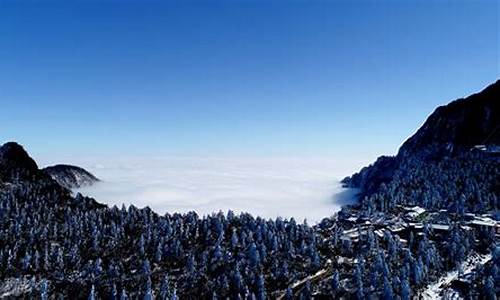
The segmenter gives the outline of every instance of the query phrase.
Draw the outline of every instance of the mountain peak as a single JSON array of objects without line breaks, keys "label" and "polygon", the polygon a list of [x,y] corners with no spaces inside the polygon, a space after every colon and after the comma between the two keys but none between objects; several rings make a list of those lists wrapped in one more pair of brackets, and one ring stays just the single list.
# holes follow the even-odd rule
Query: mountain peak
[{"label": "mountain peak", "polygon": [[59,164],[58,165],[47,167],[42,169],[47,173],[56,181],[62,186],[69,189],[78,188],[85,186],[89,186],[99,181],[99,179],[89,172],[83,168],[71,165]]},{"label": "mountain peak", "polygon": [[7,142],[0,147],[0,179],[11,178],[15,175],[18,175],[22,177],[27,175],[32,174],[38,171],[38,167],[36,163],[28,154],[21,145],[14,142]]}]

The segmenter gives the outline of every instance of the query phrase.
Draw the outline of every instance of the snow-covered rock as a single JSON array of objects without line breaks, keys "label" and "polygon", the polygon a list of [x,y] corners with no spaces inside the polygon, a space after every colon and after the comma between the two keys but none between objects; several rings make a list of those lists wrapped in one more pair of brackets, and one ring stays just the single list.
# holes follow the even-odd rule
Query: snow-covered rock
[{"label": "snow-covered rock", "polygon": [[78,188],[91,185],[99,181],[99,179],[89,172],[84,169],[80,167],[69,165],[60,164],[58,165],[52,166],[42,169],[47,173],[56,181],[62,186],[71,189]]}]

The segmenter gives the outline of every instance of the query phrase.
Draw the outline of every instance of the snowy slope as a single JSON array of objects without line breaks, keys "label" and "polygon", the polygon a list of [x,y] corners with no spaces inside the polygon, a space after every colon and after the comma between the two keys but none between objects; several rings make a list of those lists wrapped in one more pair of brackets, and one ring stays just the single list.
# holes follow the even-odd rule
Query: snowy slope
[{"label": "snowy slope", "polygon": [[56,181],[61,185],[69,189],[80,188],[80,187],[89,186],[99,181],[99,179],[84,169],[76,166],[68,165],[54,165],[56,166],[47,167],[42,169],[47,173]]},{"label": "snowy slope", "polygon": [[[458,279],[459,275],[459,270],[452,270],[442,276],[439,280],[434,283],[430,284],[423,292],[421,296],[425,300],[443,299],[445,292],[449,297],[450,295],[446,289],[450,284],[454,280]],[[483,265],[487,263],[492,258],[491,254],[482,255],[474,253],[469,255],[465,261],[461,265],[460,269],[462,269],[464,274],[470,273],[477,265]]]}]

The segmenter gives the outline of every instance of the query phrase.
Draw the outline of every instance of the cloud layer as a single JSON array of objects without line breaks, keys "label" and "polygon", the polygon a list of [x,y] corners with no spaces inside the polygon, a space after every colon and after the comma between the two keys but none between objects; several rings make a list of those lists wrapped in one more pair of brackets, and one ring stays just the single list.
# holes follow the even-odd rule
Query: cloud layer
[{"label": "cloud layer", "polygon": [[271,159],[229,158],[165,158],[93,159],[79,162],[79,164],[104,181],[94,186],[77,190],[110,205],[133,204],[138,207],[148,206],[160,214],[167,213],[196,211],[200,216],[220,211],[248,212],[266,218],[273,218],[280,216],[287,218],[295,217],[299,222],[306,218],[311,223],[315,223],[339,210],[341,205],[352,202],[354,191],[340,188],[339,179],[352,171],[352,167],[345,163],[326,159],[293,159],[275,158]]}]

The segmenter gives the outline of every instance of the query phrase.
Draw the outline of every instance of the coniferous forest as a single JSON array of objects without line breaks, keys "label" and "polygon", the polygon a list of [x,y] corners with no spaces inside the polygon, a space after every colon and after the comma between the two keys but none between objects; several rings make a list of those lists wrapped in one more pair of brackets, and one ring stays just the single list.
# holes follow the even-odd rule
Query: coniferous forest
[{"label": "coniferous forest", "polygon": [[[0,295],[6,298],[47,299],[374,299],[405,299],[460,296],[465,299],[497,299],[500,289],[500,212],[500,81],[479,93],[437,109],[420,130],[402,146],[397,156],[380,158],[376,163],[343,180],[346,187],[358,188],[360,192],[358,204],[346,206],[335,216],[325,210],[325,220],[313,226],[286,219],[267,220],[249,214],[217,213],[202,218],[195,213],[181,214],[171,212],[161,216],[148,208],[109,207],[60,185],[46,172],[40,169],[21,146],[11,141],[0,147]],[[482,117],[482,113],[490,115],[488,119]]]}]

